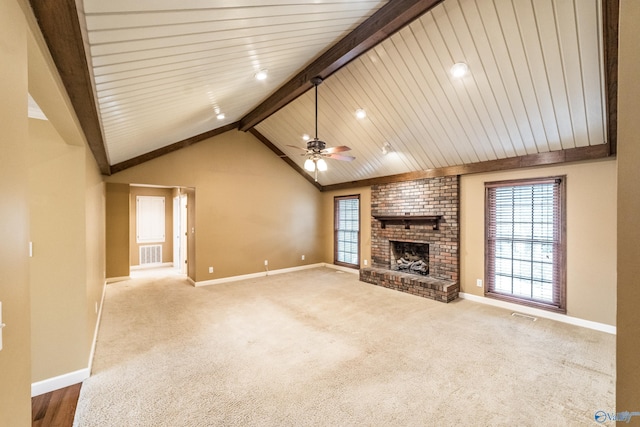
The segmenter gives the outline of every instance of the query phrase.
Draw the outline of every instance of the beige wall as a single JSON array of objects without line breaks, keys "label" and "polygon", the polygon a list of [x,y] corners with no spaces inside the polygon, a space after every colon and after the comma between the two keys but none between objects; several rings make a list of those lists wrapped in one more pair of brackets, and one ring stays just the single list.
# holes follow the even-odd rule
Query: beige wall
[{"label": "beige wall", "polygon": [[[269,260],[269,270],[280,269],[324,261],[322,245],[317,243],[323,238],[320,219],[322,196],[320,192],[250,134],[236,131],[231,131],[124,171],[107,178],[109,182],[145,184],[194,188],[195,192],[195,217],[189,224],[189,237],[194,239],[195,248],[189,253],[189,269],[194,271],[196,282],[265,271],[264,260]],[[215,268],[213,274],[208,273],[209,265]],[[304,253],[305,261],[300,260]]]},{"label": "beige wall", "polygon": [[640,67],[640,33],[637,26],[640,21],[640,3],[636,0],[621,0],[620,27],[618,122],[618,255],[617,263],[618,271],[617,291],[618,295],[617,330],[617,364],[616,407],[617,411],[640,411],[640,165],[640,121],[638,115],[640,108],[640,85],[638,81],[638,71]]},{"label": "beige wall", "polygon": [[485,279],[484,272],[484,182],[546,176],[567,175],[567,315],[615,326],[616,300],[616,164],[615,159],[559,166],[470,175],[461,177],[461,246],[461,292],[483,296],[483,288],[476,287],[476,279]]},{"label": "beige wall", "polygon": [[338,196],[359,195],[360,199],[360,267],[371,266],[371,187],[361,187],[356,189],[333,191],[322,193],[323,197],[322,213],[323,227],[323,237],[322,235],[324,263],[334,263],[334,198]]},{"label": "beige wall", "polygon": [[[105,186],[98,165],[89,149],[85,149],[85,165],[86,169],[85,178],[85,251],[84,255],[86,276],[85,283],[86,287],[85,292],[85,320],[86,324],[84,349],[90,351],[96,330],[98,319],[98,311],[105,285],[106,271],[105,258],[106,260],[105,223],[106,197]],[[93,362],[87,359],[89,365]],[[91,356],[89,351],[87,357]]]},{"label": "beige wall", "polygon": [[[263,163],[272,169],[279,160],[263,147],[252,147],[245,133],[233,137],[221,136],[111,178],[121,182],[143,182],[142,177],[149,183],[199,187],[197,198],[204,197],[203,206],[197,211],[198,248],[205,252],[198,264],[198,280],[221,276],[205,274],[208,260],[225,261],[225,257],[218,258],[214,246],[228,236],[218,228],[226,226],[236,229],[248,221],[247,234],[262,225],[285,235],[273,239],[268,233],[258,232],[255,252],[265,252],[265,240],[271,245],[283,242],[287,253],[303,250],[326,238],[327,219],[320,221],[317,212],[327,212],[327,200],[292,171],[263,169]],[[4,348],[0,353],[0,425],[30,426],[30,307],[28,241],[28,131],[26,113],[27,68],[41,60],[33,49],[29,49],[27,62],[28,28],[33,28],[33,17],[26,23],[19,6],[28,9],[27,1],[0,0],[0,62],[2,66],[0,117],[2,136],[0,147],[0,181],[3,197],[0,208],[0,299],[3,303],[3,320],[8,326],[3,330]],[[637,74],[640,63],[637,47],[640,43],[636,25],[640,18],[640,4],[635,0],[621,0],[619,134],[618,187],[618,216],[617,409],[635,411],[640,400],[640,335],[639,256],[640,224],[638,220],[640,169],[638,104],[640,97]],[[86,161],[86,203],[87,289],[82,293],[86,301],[86,317],[78,320],[94,326],[95,317],[90,302],[99,294],[100,274],[104,277],[104,262],[100,258],[104,245],[99,202],[105,198],[94,165]],[[60,94],[64,91],[55,78],[33,78],[29,74],[29,91],[46,95],[37,98],[61,137],[69,144],[80,145],[74,139],[80,132],[70,112],[69,103],[59,103],[49,92]],[[272,218],[272,206],[268,206],[265,214],[255,215],[255,220],[232,219],[240,206],[248,206],[233,193],[243,193],[253,202],[249,208],[257,210],[271,203],[286,213],[280,219]],[[261,270],[262,258],[252,254],[242,269],[226,268],[225,275],[236,271]],[[325,261],[331,239],[321,249],[308,257],[308,262]],[[287,241],[297,234],[312,237],[299,239],[302,246],[291,247]],[[288,255],[275,263],[296,264],[300,258],[291,259]],[[220,207],[229,191],[231,207]],[[590,225],[589,232],[601,226],[602,220]],[[174,170],[169,158],[179,161]],[[213,155],[199,158],[193,153]],[[86,327],[87,336],[92,334],[91,327]],[[258,258],[259,267],[254,267],[254,258]],[[234,257],[240,248],[232,247]]]},{"label": "beige wall", "polygon": [[[3,320],[7,325],[3,332],[3,349],[0,353],[0,426],[31,426],[30,383],[88,367],[91,345],[96,322],[95,303],[99,301],[104,280],[104,200],[102,179],[88,151],[57,74],[51,71],[53,66],[26,1],[0,0],[0,63],[11,66],[2,67],[0,118],[2,137],[0,148],[0,181],[3,197],[0,205],[0,299],[3,303]],[[41,122],[27,119],[27,92],[36,99],[51,122]],[[29,241],[34,242],[34,255],[31,259],[28,253]]]},{"label": "beige wall", "polygon": [[156,196],[165,198],[165,240],[162,244],[162,263],[169,263],[173,261],[173,190],[169,188],[135,187],[131,185],[130,190],[130,221],[129,225],[130,243],[130,265],[135,266],[139,265],[139,247],[142,245],[137,243],[137,196]]},{"label": "beige wall", "polygon": [[29,182],[30,228],[34,251],[30,260],[31,314],[31,381],[36,382],[81,370],[87,370],[97,319],[97,306],[100,302],[104,286],[105,270],[105,237],[104,233],[105,211],[104,184],[96,163],[87,145],[55,68],[32,17],[29,13],[27,19],[33,32],[28,32],[28,81],[29,91],[50,121],[29,120]]},{"label": "beige wall", "polygon": [[[484,182],[544,176],[567,175],[567,293],[568,315],[611,325],[616,325],[616,161],[612,159],[559,166],[461,176],[461,199],[460,203],[461,235],[460,249],[461,265],[461,291],[483,297],[483,288],[476,287],[476,279],[484,279]],[[324,261],[333,263],[333,202],[335,196],[360,194],[361,200],[361,267],[365,259],[370,262],[371,252],[371,187],[323,193],[323,225]]]},{"label": "beige wall", "polygon": [[39,381],[87,367],[87,358],[85,337],[87,324],[77,320],[85,317],[85,233],[85,153],[83,147],[67,145],[48,121],[29,119],[30,149],[29,187],[30,201],[30,237],[33,244],[33,256],[30,261],[32,345],[32,381]]},{"label": "beige wall", "polygon": [[0,127],[1,131],[0,148],[0,219],[0,300],[2,304],[2,319],[6,326],[2,331],[3,348],[0,352],[0,426],[31,426],[30,391],[30,315],[28,243],[29,239],[28,184],[28,167],[27,76],[27,36],[28,28],[18,2],[11,0],[0,0],[0,66],[2,73],[0,80]]},{"label": "beige wall", "polygon": [[106,244],[106,276],[108,279],[115,278],[125,278],[129,276],[130,272],[130,263],[129,246],[130,234],[129,228],[130,220],[130,190],[128,184],[106,183],[106,214],[105,222]]}]

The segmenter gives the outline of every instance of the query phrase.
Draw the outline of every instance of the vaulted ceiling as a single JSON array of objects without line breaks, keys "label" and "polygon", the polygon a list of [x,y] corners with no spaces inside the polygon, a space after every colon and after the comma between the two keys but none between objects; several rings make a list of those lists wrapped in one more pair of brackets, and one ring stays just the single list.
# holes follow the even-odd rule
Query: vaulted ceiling
[{"label": "vaulted ceiling", "polygon": [[[315,135],[313,76],[325,79],[318,87],[318,136],[330,146],[348,145],[354,162],[328,160],[328,171],[318,173],[318,188],[326,189],[436,175],[455,174],[601,157],[615,154],[615,122],[617,43],[617,0],[456,0],[392,1],[286,0],[267,2],[256,0],[139,0],[93,0],[56,2],[32,0],[32,6],[93,152],[104,174],[113,173],[226,131],[249,131],[312,182],[311,174],[301,169],[305,158],[295,146],[304,147],[303,135]],[[470,71],[460,78],[451,75],[451,66],[462,61]],[[268,72],[266,80],[257,80],[254,75],[261,70]],[[358,108],[367,112],[364,118],[356,118]]]}]

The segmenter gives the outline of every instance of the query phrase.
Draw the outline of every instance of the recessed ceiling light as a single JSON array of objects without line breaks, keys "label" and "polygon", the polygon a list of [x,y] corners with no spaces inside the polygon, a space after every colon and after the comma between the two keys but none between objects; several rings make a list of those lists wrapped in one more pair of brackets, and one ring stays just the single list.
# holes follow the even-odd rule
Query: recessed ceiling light
[{"label": "recessed ceiling light", "polygon": [[225,118],[225,114],[224,113],[220,113],[216,116],[218,120],[223,120]]},{"label": "recessed ceiling light", "polygon": [[255,77],[256,79],[261,81],[266,79],[267,77],[267,70],[259,70],[255,75]]},{"label": "recessed ceiling light", "polygon": [[302,138],[304,141],[308,141],[310,138],[311,137],[307,134],[304,134],[302,137]]},{"label": "recessed ceiling light", "polygon": [[464,77],[469,72],[469,68],[467,64],[463,62],[460,62],[455,64],[451,67],[450,71],[453,77],[458,78]]},{"label": "recessed ceiling light", "polygon": [[391,147],[389,142],[385,142],[382,147],[381,150],[381,151],[383,155],[387,155],[391,150]]},{"label": "recessed ceiling light", "polygon": [[355,113],[357,118],[360,119],[362,119],[366,117],[366,111],[363,109],[357,109]]}]

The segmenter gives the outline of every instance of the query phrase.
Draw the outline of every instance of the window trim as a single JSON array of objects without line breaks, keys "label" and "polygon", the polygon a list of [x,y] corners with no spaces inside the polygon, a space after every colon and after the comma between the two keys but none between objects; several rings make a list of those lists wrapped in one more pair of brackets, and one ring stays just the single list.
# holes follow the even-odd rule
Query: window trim
[{"label": "window trim", "polygon": [[[333,234],[334,246],[334,264],[350,268],[359,269],[360,267],[361,245],[361,219],[362,213],[360,199],[360,194],[353,194],[355,195],[334,196],[334,230]],[[354,264],[338,261],[338,226],[339,222],[338,217],[338,200],[355,199],[358,201],[358,222],[357,243],[358,251],[356,264]]]},{"label": "window trim", "polygon": [[[164,243],[166,239],[165,230],[166,232],[166,202],[164,196],[136,195],[136,244]],[[155,226],[152,230],[146,231],[156,231],[157,234],[150,233],[148,236],[140,231],[148,229],[144,225],[146,218],[150,214],[158,216],[151,219]]]},{"label": "window trim", "polygon": [[[485,262],[485,280],[484,295],[491,298],[526,306],[566,314],[567,301],[566,288],[566,250],[567,246],[566,203],[566,175],[548,177],[508,180],[503,181],[485,182],[485,233],[484,240]],[[521,186],[550,183],[558,184],[558,198],[559,220],[556,226],[558,227],[559,240],[556,253],[557,259],[557,265],[553,264],[556,271],[554,287],[558,286],[558,304],[542,302],[494,292],[490,290],[493,278],[490,277],[491,265],[493,260],[490,256],[489,233],[491,225],[490,212],[490,202],[489,193],[491,188]]]}]

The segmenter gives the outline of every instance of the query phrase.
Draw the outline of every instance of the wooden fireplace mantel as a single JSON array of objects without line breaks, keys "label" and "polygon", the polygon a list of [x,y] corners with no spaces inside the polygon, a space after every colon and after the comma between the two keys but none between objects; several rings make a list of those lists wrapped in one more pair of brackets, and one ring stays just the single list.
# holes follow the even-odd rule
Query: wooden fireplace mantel
[{"label": "wooden fireplace mantel", "polygon": [[382,229],[386,228],[386,223],[389,222],[402,223],[405,225],[405,229],[410,229],[410,223],[421,223],[432,224],[434,230],[439,230],[439,223],[442,218],[442,215],[423,215],[419,216],[405,215],[373,215],[373,218],[381,222],[381,227]]}]

